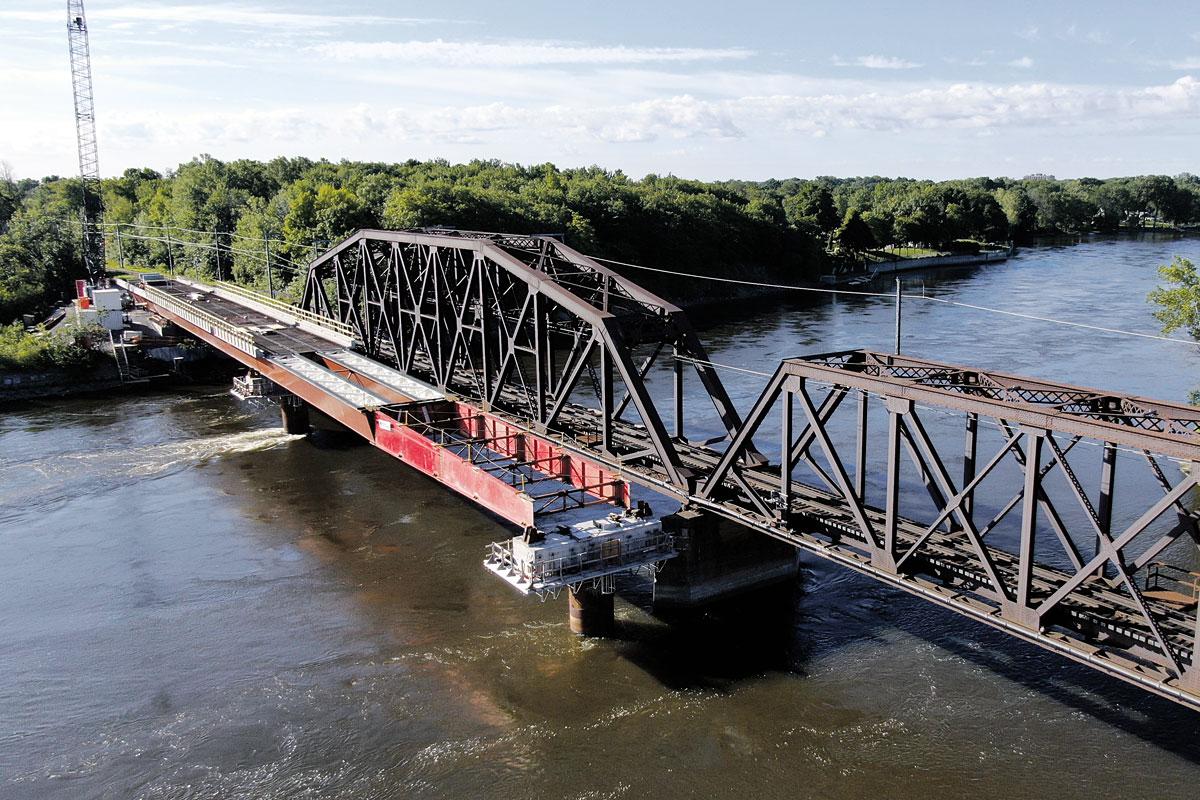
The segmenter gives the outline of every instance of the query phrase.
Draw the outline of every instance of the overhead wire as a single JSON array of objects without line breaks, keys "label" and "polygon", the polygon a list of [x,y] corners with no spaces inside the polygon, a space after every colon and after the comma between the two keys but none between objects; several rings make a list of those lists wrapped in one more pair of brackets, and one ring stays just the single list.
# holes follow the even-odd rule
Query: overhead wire
[{"label": "overhead wire", "polygon": [[[268,259],[268,253],[227,246],[221,249],[220,245],[169,237],[173,231],[205,235],[227,235],[238,239],[291,244],[281,240],[230,233],[202,231],[174,226],[152,225],[137,223],[98,223],[104,227],[121,229],[158,230],[168,232],[164,237],[124,233],[128,238],[201,249],[243,255],[261,263]],[[939,303],[984,312],[1108,333],[1196,346],[1197,342],[1164,336],[1089,324],[935,297],[923,294],[900,294],[901,298]],[[892,299],[896,297],[895,293],[804,286],[719,277],[652,267],[589,255],[595,260],[641,270],[680,277],[763,288],[826,294],[841,294]],[[677,360],[769,379],[772,373],[745,367],[685,356],[676,356]],[[272,252],[269,258],[297,271],[306,270],[309,266]],[[949,416],[962,416],[957,411],[919,404],[918,408]],[[828,391],[852,391],[833,382],[813,380],[814,384],[826,386]],[[1142,451],[1116,446],[1117,450],[1140,456],[1145,455]],[[1003,426],[990,420],[980,420],[1000,431]],[[866,390],[854,390],[883,399],[884,395]],[[1084,439],[1083,443],[1099,447],[1105,444]],[[1183,463],[1180,459],[1162,456],[1172,461]],[[319,245],[307,245],[313,249]]]},{"label": "overhead wire", "polygon": [[[976,311],[1116,335],[1128,336],[1196,347],[1197,341],[1088,323],[927,295],[900,292],[899,299],[937,303]],[[786,291],[892,299],[897,297],[897,293],[826,287],[818,287],[750,280],[700,274],[649,266],[597,256],[589,255],[592,260],[638,270],[690,279]],[[123,234],[131,238],[218,251],[222,249],[263,262],[268,258],[266,254],[231,246],[208,245],[204,243],[170,238],[171,231],[203,235],[224,236],[243,240],[267,242],[317,249],[318,244],[302,245],[268,237],[253,237],[234,232],[204,231],[176,226],[135,223],[96,223],[102,227],[121,229],[132,227],[136,229],[166,231],[167,235],[163,237],[140,236],[136,234]],[[276,253],[271,253],[267,263],[279,263],[298,272],[307,270],[308,265]]]},{"label": "overhead wire", "polygon": [[[913,294],[900,292],[901,300],[912,300],[932,302],[979,311],[1113,334],[1151,339],[1193,346],[1197,346],[1197,341],[1109,327],[969,303],[922,294]],[[595,256],[588,256],[597,261],[678,277],[762,288],[825,294],[837,294],[894,299],[898,296],[895,292],[876,292],[834,288],[803,286],[792,284],[782,284],[706,275],[646,266]]]}]

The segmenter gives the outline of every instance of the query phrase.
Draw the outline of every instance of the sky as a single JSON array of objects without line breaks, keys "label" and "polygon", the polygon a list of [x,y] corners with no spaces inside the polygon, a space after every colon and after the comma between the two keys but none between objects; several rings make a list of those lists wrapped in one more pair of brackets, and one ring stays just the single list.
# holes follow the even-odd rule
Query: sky
[{"label": "sky", "polygon": [[[442,158],[457,162],[480,158],[564,167],[598,165],[637,177],[650,173],[705,179],[875,175],[935,178],[1046,173],[1062,177],[1200,173],[1200,6],[1195,2],[987,2],[781,2],[706,0],[685,2],[441,0],[421,3],[396,0],[176,2],[161,0],[88,0],[101,171],[108,176],[136,166],[166,170],[203,153],[223,159],[287,156],[378,161]],[[18,178],[78,172],[66,36],[66,0],[0,0],[0,158]]]}]

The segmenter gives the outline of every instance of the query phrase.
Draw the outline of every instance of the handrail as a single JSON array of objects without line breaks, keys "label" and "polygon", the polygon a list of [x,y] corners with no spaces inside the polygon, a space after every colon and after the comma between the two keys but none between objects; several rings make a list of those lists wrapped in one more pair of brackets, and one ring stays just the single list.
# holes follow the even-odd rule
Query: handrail
[{"label": "handrail", "polygon": [[329,328],[343,335],[350,337],[354,337],[354,330],[352,326],[344,322],[323,316],[241,285],[219,280],[208,282],[212,285],[239,295],[314,324]]},{"label": "handrail", "polygon": [[[599,552],[591,551],[558,557],[539,562],[518,562],[513,554],[511,541],[495,542],[489,545],[491,559],[517,574],[527,581],[547,583],[555,579],[569,582],[572,577],[585,576],[596,571],[621,570],[640,566],[657,557],[669,558],[674,553],[670,534],[660,532],[647,538],[638,546],[628,549],[622,546],[606,553],[603,544]],[[617,540],[613,540],[619,545],[624,544]]]},{"label": "handrail", "polygon": [[210,334],[257,358],[261,353],[261,349],[256,345],[253,334],[249,331],[203,309],[197,307],[169,293],[148,285],[140,285],[130,284],[130,290],[133,294],[144,298],[186,321],[200,327],[205,327]]}]

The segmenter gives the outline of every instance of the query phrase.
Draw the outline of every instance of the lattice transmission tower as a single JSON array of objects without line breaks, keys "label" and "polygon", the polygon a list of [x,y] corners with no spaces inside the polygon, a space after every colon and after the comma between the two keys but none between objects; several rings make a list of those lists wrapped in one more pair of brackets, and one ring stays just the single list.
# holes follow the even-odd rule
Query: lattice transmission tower
[{"label": "lattice transmission tower", "polygon": [[82,245],[84,266],[89,277],[94,280],[102,276],[105,270],[104,241],[101,227],[102,207],[90,55],[86,17],[83,0],[67,0],[68,35],[78,146],[78,152],[83,198],[82,211]]}]

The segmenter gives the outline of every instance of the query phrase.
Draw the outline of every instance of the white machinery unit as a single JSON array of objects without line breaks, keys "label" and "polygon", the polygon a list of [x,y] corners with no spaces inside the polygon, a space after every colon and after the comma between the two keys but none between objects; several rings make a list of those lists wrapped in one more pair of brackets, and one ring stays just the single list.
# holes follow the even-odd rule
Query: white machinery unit
[{"label": "white machinery unit", "polygon": [[111,289],[91,289],[92,306],[96,311],[99,324],[106,329],[113,331],[123,330],[122,290],[116,288]]},{"label": "white machinery unit", "polygon": [[237,376],[233,379],[230,394],[241,401],[255,400],[269,400],[287,393],[271,381],[253,370],[244,375]]},{"label": "white machinery unit", "polygon": [[603,591],[611,591],[612,578],[619,573],[656,572],[666,560],[676,555],[670,534],[663,532],[661,519],[651,516],[648,505],[640,504],[640,508],[545,531],[531,527],[523,535],[490,545],[486,567],[523,593],[556,596],[565,587],[577,589],[586,584],[595,585]]}]

